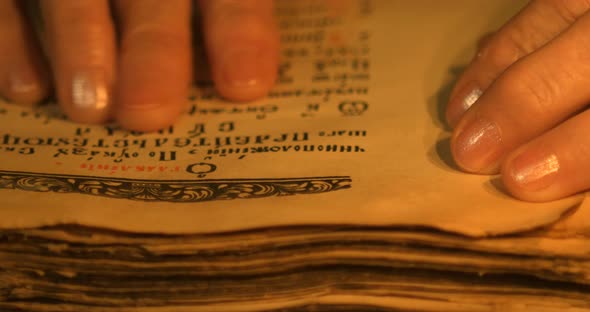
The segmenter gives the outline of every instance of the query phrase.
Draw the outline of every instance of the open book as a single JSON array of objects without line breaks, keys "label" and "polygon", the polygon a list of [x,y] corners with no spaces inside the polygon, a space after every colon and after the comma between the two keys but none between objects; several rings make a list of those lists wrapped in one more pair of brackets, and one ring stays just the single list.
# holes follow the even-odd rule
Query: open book
[{"label": "open book", "polygon": [[[187,112],[176,126],[149,134],[124,131],[114,125],[86,127],[66,120],[55,105],[45,105],[33,111],[0,102],[0,227],[9,243],[0,252],[0,262],[13,270],[0,271],[0,300],[6,300],[5,308],[51,309],[52,302],[32,303],[36,297],[49,298],[62,304],[107,305],[114,309],[139,305],[158,310],[167,305],[178,307],[173,311],[269,311],[316,304],[330,311],[349,305],[398,308],[421,307],[426,311],[438,311],[435,301],[446,299],[446,308],[464,311],[490,308],[493,297],[524,311],[536,302],[535,289],[557,298],[551,303],[537,303],[544,309],[588,308],[590,277],[590,243],[587,239],[590,212],[580,195],[549,203],[526,203],[509,197],[494,177],[464,174],[455,168],[448,150],[450,131],[441,120],[447,90],[459,66],[468,62],[478,37],[497,27],[523,5],[508,1],[285,1],[276,2],[282,37],[282,58],[278,84],[265,100],[233,106],[217,98],[209,82],[201,82],[187,102]],[[333,271],[326,282],[337,286],[350,272],[366,290],[315,293],[299,283],[311,279],[301,268],[320,264],[398,268],[399,276],[414,277],[396,281],[384,272]],[[460,293],[472,283],[456,279],[452,285],[432,281],[449,272],[519,274],[565,285],[547,290],[542,284],[514,282],[524,291],[512,299],[496,292],[511,283],[503,278],[469,295]],[[138,291],[122,299],[100,287],[153,287],[167,296],[150,296]],[[214,279],[215,276],[252,276],[250,281],[270,288],[239,289],[235,280]],[[198,276],[193,280],[235,291],[202,293],[205,286],[175,280],[183,274]],[[149,279],[127,283],[121,276],[146,276],[157,270],[160,286],[150,285]],[[281,267],[284,280],[269,281],[264,277]],[[75,279],[86,275],[105,283],[83,285]],[[291,293],[284,296],[269,290],[275,286]],[[381,295],[384,290],[404,289],[404,293]],[[18,258],[29,253],[26,269]],[[418,276],[410,267],[431,271]],[[14,285],[34,285],[33,289],[23,290]],[[48,278],[47,270],[59,275],[59,279]],[[427,284],[445,291],[434,294]],[[494,293],[485,304],[477,300]],[[25,273],[37,267],[39,276]],[[575,289],[562,299],[560,292]],[[97,262],[109,268],[101,272]],[[107,251],[112,257],[96,256]],[[429,293],[433,298],[416,299]]]}]

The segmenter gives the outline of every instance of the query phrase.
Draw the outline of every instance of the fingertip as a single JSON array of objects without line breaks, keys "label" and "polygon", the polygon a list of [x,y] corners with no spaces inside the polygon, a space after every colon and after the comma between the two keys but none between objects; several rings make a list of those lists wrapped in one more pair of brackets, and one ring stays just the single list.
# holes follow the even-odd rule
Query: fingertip
[{"label": "fingertip", "polygon": [[506,190],[511,195],[515,198],[520,200],[532,202],[540,202],[545,201],[540,198],[536,192],[532,192],[527,190],[519,181],[517,177],[513,163],[513,157],[506,160],[502,165],[500,170],[501,180]]},{"label": "fingertip", "polygon": [[545,202],[558,199],[567,195],[563,191],[557,182],[560,171],[560,163],[558,157],[552,153],[548,153],[542,148],[529,146],[525,145],[508,155],[502,165],[500,171],[502,181],[507,191],[513,196],[518,199],[531,202]]},{"label": "fingertip", "polygon": [[127,106],[122,109],[118,109],[116,113],[116,121],[124,128],[135,131],[150,132],[156,131],[167,127],[175,123],[182,113],[183,113],[184,107],[178,105],[178,101],[173,103],[143,104],[132,107]]},{"label": "fingertip", "polygon": [[467,75],[469,71],[466,71],[462,76],[453,89],[450,96],[445,113],[446,121],[451,128],[455,128],[467,110],[475,104],[483,94],[482,88],[480,87],[478,83],[471,81],[464,81],[468,79]]},{"label": "fingertip", "polygon": [[58,96],[61,106],[68,117],[75,122],[86,124],[102,124],[111,120],[112,116],[112,107],[113,101],[112,97],[113,83],[105,71],[99,68],[94,68],[90,69],[79,69],[72,72],[68,71],[64,71],[59,75],[61,84],[57,87]]},{"label": "fingertip", "polygon": [[277,77],[278,58],[275,52],[274,48],[261,48],[254,46],[233,46],[224,55],[218,68],[214,68],[213,80],[214,79],[216,88],[222,97],[234,101],[250,101],[265,96],[272,87]]},{"label": "fingertip", "polygon": [[28,73],[21,71],[8,76],[8,87],[5,96],[15,103],[20,105],[31,106],[39,103],[48,97],[49,91],[50,89],[48,80],[45,77],[41,78],[40,75],[33,73]]},{"label": "fingertip", "polygon": [[[159,130],[173,124],[185,110],[187,102],[186,98],[189,91],[189,75],[186,69],[188,62],[178,58],[174,63],[166,62],[166,54],[154,53],[147,54],[135,54],[133,59],[131,54],[125,56],[122,60],[124,68],[120,75],[120,80],[116,90],[114,112],[115,120],[123,127],[130,130],[148,132]],[[140,68],[146,64],[158,64],[162,66],[152,66],[147,70]]]},{"label": "fingertip", "polygon": [[509,155],[502,164],[500,168],[500,177],[503,185],[508,193],[517,199],[528,201],[533,201],[531,197],[527,193],[519,184],[514,173],[514,167],[512,162],[517,152],[514,152]]},{"label": "fingertip", "polygon": [[457,125],[452,134],[451,139],[451,152],[457,166],[466,172],[478,174],[495,174],[499,172],[501,158],[504,153],[502,134],[496,122],[475,112],[469,110]]},{"label": "fingertip", "polygon": [[273,1],[216,1],[208,0],[200,2],[203,10],[204,22],[204,31],[208,56],[211,64],[212,76],[217,90],[221,96],[227,99],[237,101],[248,101],[265,96],[275,83],[278,74],[279,52],[279,33],[273,14]]}]

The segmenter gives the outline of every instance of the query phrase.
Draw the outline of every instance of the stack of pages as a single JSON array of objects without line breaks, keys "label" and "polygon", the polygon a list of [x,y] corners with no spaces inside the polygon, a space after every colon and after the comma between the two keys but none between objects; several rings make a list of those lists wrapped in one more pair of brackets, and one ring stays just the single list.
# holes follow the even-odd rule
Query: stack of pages
[{"label": "stack of pages", "polygon": [[0,311],[477,311],[590,311],[590,206],[583,194],[548,203],[526,203],[509,197],[496,177],[469,175],[456,170],[448,150],[450,131],[440,119],[456,68],[467,63],[478,38],[500,25],[523,5],[512,1],[339,1],[285,0],[276,2],[282,45],[279,82],[266,99],[247,104],[232,105],[219,100],[207,82],[190,96],[186,115],[172,128],[146,134],[125,131],[114,125],[89,127],[68,122],[55,105],[44,105],[32,110],[0,102]]}]

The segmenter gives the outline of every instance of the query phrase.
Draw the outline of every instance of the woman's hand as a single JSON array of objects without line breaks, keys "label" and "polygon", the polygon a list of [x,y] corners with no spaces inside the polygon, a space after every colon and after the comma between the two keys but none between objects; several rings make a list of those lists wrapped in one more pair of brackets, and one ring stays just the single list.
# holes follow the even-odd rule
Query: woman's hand
[{"label": "woman's hand", "polygon": [[[61,107],[72,120],[84,123],[103,123],[114,118],[122,126],[133,130],[150,131],[160,129],[173,123],[183,110],[192,78],[192,31],[191,18],[193,1],[186,0],[39,0],[41,19],[43,23],[41,36],[35,35],[34,19],[27,18],[22,0],[0,0],[0,94],[17,103],[30,104],[40,101],[54,89]],[[213,78],[216,88],[223,97],[235,101],[251,100],[265,95],[275,81],[278,58],[278,35],[273,16],[273,0],[201,0],[194,3],[202,11],[204,35]]]},{"label": "woman's hand", "polygon": [[456,85],[447,108],[447,120],[454,128],[451,145],[456,162],[464,171],[485,174],[501,173],[506,188],[517,198],[532,201],[549,201],[590,189],[590,111],[586,110],[590,100],[590,1],[535,0],[484,43],[477,56],[465,71]]}]

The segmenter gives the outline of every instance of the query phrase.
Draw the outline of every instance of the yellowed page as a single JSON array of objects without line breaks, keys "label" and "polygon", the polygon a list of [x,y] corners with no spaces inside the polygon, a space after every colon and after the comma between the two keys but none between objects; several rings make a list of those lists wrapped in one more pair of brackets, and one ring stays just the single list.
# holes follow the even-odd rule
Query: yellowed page
[{"label": "yellowed page", "polygon": [[0,228],[32,227],[62,223],[72,223],[141,232],[190,233],[229,231],[261,227],[310,224],[338,224],[424,226],[476,236],[492,235],[532,229],[553,223],[582,200],[581,196],[543,204],[533,204],[514,200],[499,190],[493,178],[463,174],[452,167],[447,149],[449,134],[439,119],[444,93],[440,89],[451,80],[453,66],[466,63],[477,38],[500,24],[520,7],[512,1],[360,1],[281,1],[277,12],[283,32],[283,48],[280,81],[268,98],[254,103],[234,105],[216,99],[210,86],[199,88],[187,103],[187,113],[174,128],[151,134],[128,133],[115,127],[81,126],[63,119],[55,106],[45,106],[33,111],[3,102],[0,106]]}]

